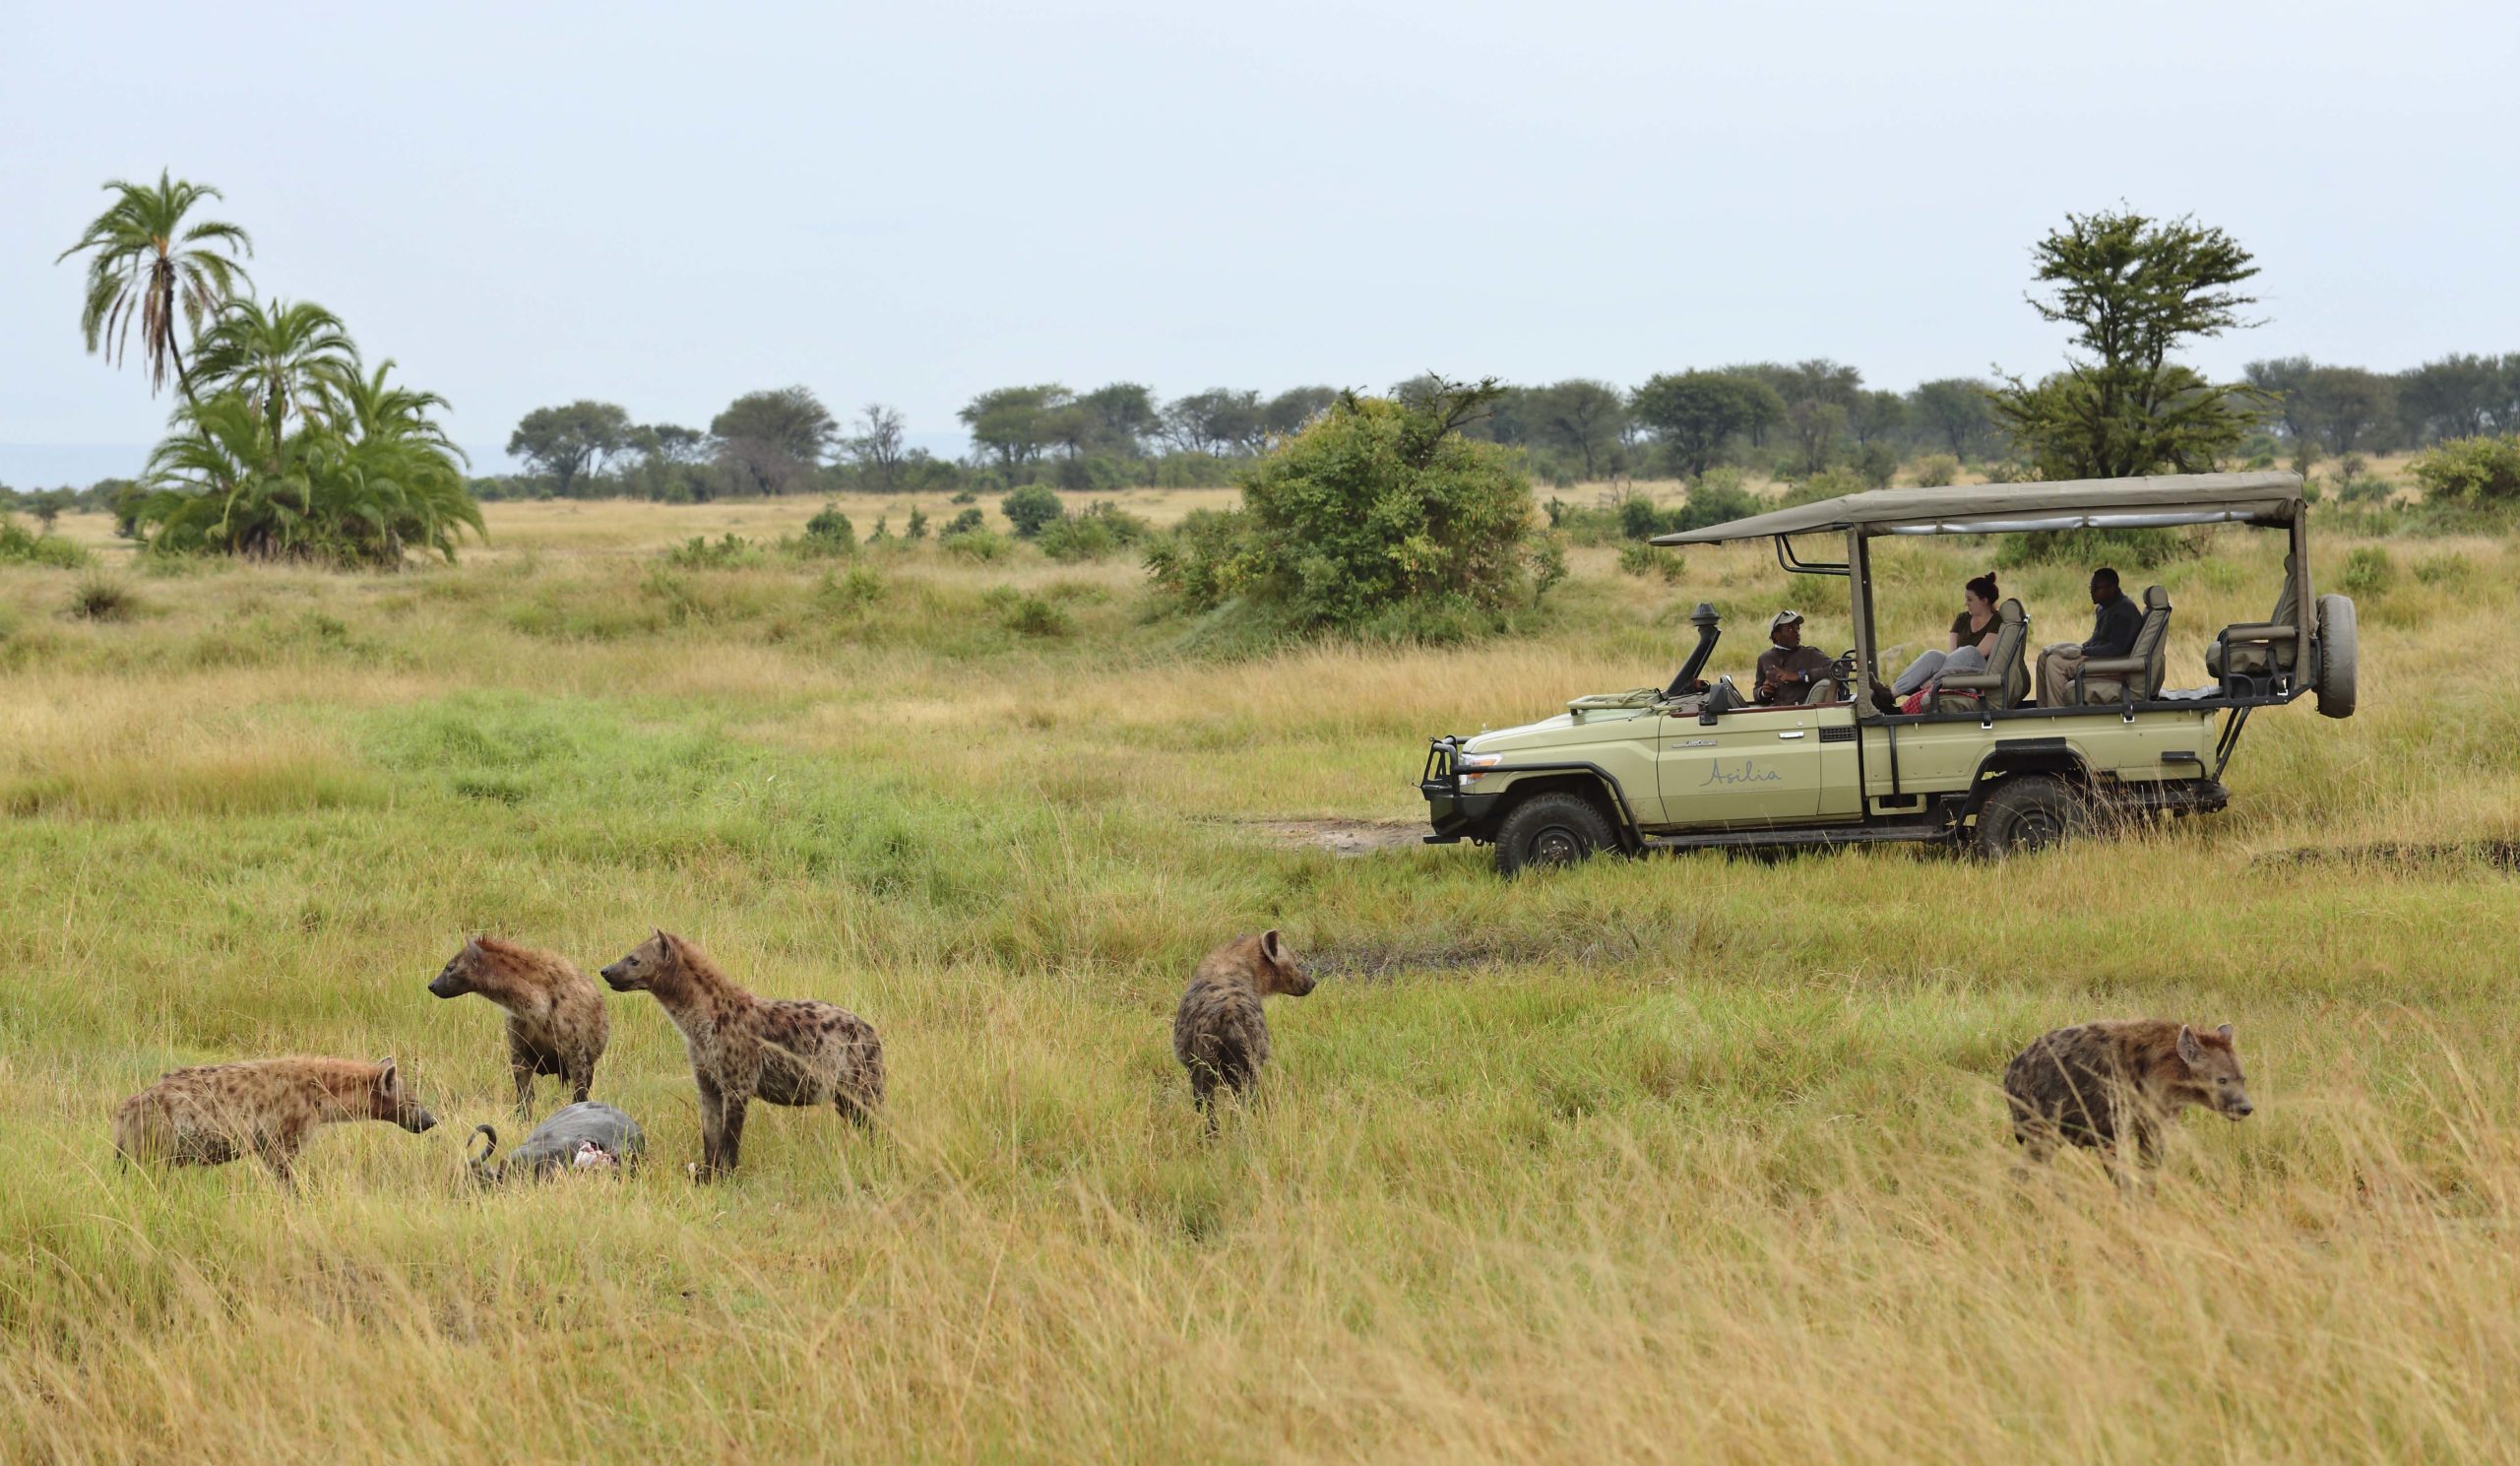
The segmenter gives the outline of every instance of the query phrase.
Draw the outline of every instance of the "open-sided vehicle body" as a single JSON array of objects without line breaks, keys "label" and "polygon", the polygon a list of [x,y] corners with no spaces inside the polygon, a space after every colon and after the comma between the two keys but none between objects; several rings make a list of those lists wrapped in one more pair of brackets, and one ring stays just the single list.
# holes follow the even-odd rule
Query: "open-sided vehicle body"
[{"label": "open-sided vehicle body", "polygon": [[[2355,618],[2350,599],[2312,596],[2301,480],[2288,472],[1874,490],[1656,539],[1665,545],[1771,539],[1784,570],[1844,580],[1856,642],[1805,703],[1745,707],[1727,681],[1710,688],[1701,679],[1720,634],[1720,616],[1703,604],[1692,618],[1699,642],[1669,687],[1575,699],[1563,714],[1522,727],[1432,740],[1420,780],[1437,844],[1467,840],[1495,845],[1500,869],[1581,859],[1598,851],[1920,841],[1973,844],[1990,853],[2047,844],[2084,826],[2146,811],[2214,812],[2229,801],[2222,780],[2250,713],[2311,695],[2328,716],[2349,717],[2355,704]],[[1996,647],[1985,671],[1947,675],[1918,711],[1883,712],[1870,693],[1883,683],[1873,613],[1871,541],[1886,535],[1994,534],[2244,524],[2286,534],[2290,552],[2269,619],[2220,628],[2206,658],[2208,684],[2168,690],[2164,648],[2174,607],[2162,587],[2125,587],[2144,614],[2132,656],[2085,663],[2059,707],[2038,706],[2032,683],[2040,649],[2017,600],[1998,606]]]}]

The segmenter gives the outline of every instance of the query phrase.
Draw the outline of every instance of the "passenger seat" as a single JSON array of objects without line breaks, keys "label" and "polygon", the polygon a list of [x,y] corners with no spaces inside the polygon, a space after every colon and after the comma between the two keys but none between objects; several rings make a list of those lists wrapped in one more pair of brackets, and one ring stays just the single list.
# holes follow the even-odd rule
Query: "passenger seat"
[{"label": "passenger seat", "polygon": [[2087,705],[2156,700],[2166,674],[2164,648],[2172,606],[2165,588],[2155,585],[2144,592],[2145,612],[2130,655],[2122,658],[2085,659],[2075,675],[2079,703]]},{"label": "passenger seat", "polygon": [[[2007,598],[1997,608],[1998,633],[1984,672],[1947,673],[1938,679],[1939,688],[1953,691],[1972,690],[1980,692],[1987,709],[2006,710],[2018,707],[2029,693],[2030,681],[2026,658],[2028,619],[2020,601]],[[1953,711],[1938,705],[1934,711]]]},{"label": "passenger seat", "polygon": [[2247,679],[2250,693],[2272,694],[2274,679],[2293,673],[2301,638],[2294,555],[2285,556],[2282,588],[2272,613],[2264,623],[2240,623],[2226,627],[2206,652],[2205,667],[2227,689],[2234,679]]}]

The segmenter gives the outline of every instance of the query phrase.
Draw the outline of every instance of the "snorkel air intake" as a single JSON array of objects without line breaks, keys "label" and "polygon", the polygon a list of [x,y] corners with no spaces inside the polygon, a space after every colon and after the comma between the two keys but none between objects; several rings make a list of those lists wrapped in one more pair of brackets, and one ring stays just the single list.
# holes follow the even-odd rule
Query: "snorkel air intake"
[{"label": "snorkel air intake", "polygon": [[1698,603],[1688,620],[1697,629],[1698,641],[1665,694],[1667,698],[1674,698],[1698,688],[1700,673],[1710,659],[1720,636],[1720,617],[1710,603]]}]

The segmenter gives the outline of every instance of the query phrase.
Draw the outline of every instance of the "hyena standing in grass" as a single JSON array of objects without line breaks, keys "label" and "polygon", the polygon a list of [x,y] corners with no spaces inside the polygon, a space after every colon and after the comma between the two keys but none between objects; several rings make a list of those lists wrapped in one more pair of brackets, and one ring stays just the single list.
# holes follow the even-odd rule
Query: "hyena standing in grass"
[{"label": "hyena standing in grass", "polygon": [[1199,963],[1177,1009],[1172,1033],[1175,1055],[1188,1071],[1196,1107],[1206,1115],[1211,1133],[1217,1128],[1213,1092],[1221,1085],[1236,1093],[1253,1082],[1270,1057],[1271,1045],[1261,999],[1273,992],[1301,997],[1313,989],[1314,980],[1289,950],[1279,931],[1272,929],[1255,936],[1243,936],[1216,948]]},{"label": "hyena standing in grass", "polygon": [[485,935],[468,942],[427,987],[441,1000],[474,992],[483,996],[506,1013],[505,1027],[519,1115],[531,1114],[536,1075],[559,1076],[577,1103],[589,1100],[594,1069],[608,1042],[608,1020],[603,1001],[592,982],[562,957]]},{"label": "hyena standing in grass", "polygon": [[112,1124],[117,1153],[128,1162],[177,1165],[220,1165],[250,1152],[262,1158],[284,1187],[293,1185],[293,1160],[317,1125],[340,1121],[384,1119],[416,1134],[431,1128],[437,1120],[408,1095],[394,1058],[372,1063],[330,1058],[290,1057],[183,1068],[168,1073],[119,1106]]},{"label": "hyena standing in grass", "polygon": [[2119,1144],[2131,1141],[2141,1164],[2149,1169],[2159,1163],[2161,1126],[2187,1106],[2203,1104],[2236,1122],[2253,1113],[2229,1023],[2206,1035],[2167,1019],[2100,1021],[2052,1031],[2032,1042],[2007,1067],[2003,1080],[2015,1137],[2031,1160],[2046,1162],[2061,1142],[2099,1150],[2121,1185],[2125,1184]]},{"label": "hyena standing in grass", "polygon": [[884,1071],[880,1043],[872,1026],[845,1008],[814,1000],[764,1000],[733,983],[697,946],[659,928],[650,939],[599,973],[616,991],[648,991],[658,999],[684,1037],[700,1097],[703,1152],[696,1174],[702,1180],[736,1170],[747,1106],[756,1097],[773,1104],[801,1107],[831,1104],[853,1122],[869,1123],[883,1099]]}]

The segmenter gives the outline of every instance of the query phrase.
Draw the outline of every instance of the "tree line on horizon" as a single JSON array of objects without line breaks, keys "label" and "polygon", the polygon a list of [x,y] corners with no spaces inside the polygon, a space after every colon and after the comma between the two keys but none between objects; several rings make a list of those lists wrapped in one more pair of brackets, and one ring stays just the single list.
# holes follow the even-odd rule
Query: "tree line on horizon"
[{"label": "tree line on horizon", "polygon": [[[536,410],[520,421],[507,447],[529,472],[474,479],[481,497],[634,497],[675,502],[798,493],[996,492],[1031,483],[1077,491],[1231,484],[1242,467],[1283,445],[1340,397],[1340,389],[1315,384],[1276,393],[1216,387],[1165,401],[1144,384],[1118,381],[1082,394],[1056,382],[989,389],[956,414],[974,447],[957,460],[907,445],[904,414],[877,402],[844,425],[806,386],[744,393],[703,428],[638,421],[620,405],[589,400]],[[1554,485],[1652,477],[1694,478],[1728,464],[1796,483],[1824,474],[1886,484],[1903,464],[1930,455],[2029,476],[2039,467],[2003,412],[2005,385],[1989,378],[1942,377],[1902,392],[1868,388],[1858,367],[1821,357],[1793,363],[1751,362],[1655,375],[1632,389],[1590,377],[1500,389],[1459,432],[1522,452],[1533,476]],[[2448,439],[2520,431],[2520,354],[2452,353],[2397,373],[2290,357],[2249,362],[2241,383],[2251,424],[2265,437],[2251,457],[2307,462],[2424,447]],[[1422,375],[1385,389],[1397,401],[1425,400],[1437,379]]]}]

